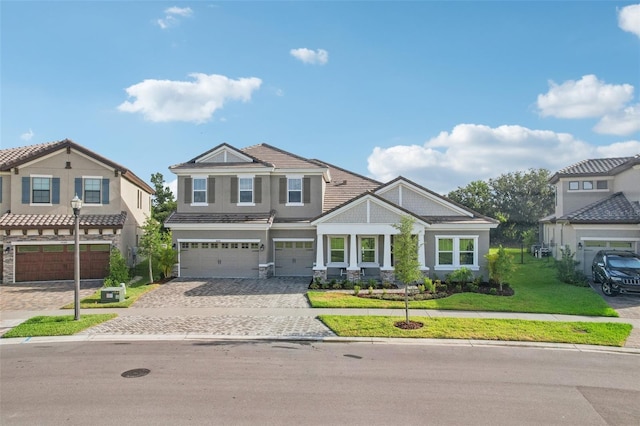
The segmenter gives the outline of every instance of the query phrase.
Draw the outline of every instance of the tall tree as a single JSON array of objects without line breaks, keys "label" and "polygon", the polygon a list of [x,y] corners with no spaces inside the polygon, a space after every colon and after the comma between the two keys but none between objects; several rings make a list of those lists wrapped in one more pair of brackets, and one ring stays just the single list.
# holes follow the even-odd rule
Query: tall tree
[{"label": "tall tree", "polygon": [[405,304],[406,324],[409,325],[408,292],[408,284],[418,282],[422,277],[418,256],[419,243],[417,236],[412,233],[415,220],[409,216],[403,216],[399,224],[393,225],[399,232],[394,238],[393,246],[395,278],[405,285]]},{"label": "tall tree", "polygon": [[488,216],[494,216],[495,208],[493,204],[494,199],[492,193],[491,188],[487,182],[478,180],[479,181],[473,181],[463,188],[460,187],[448,194],[448,198],[481,214]]},{"label": "tall tree", "polygon": [[159,172],[151,175],[151,181],[155,191],[155,194],[152,201],[152,217],[160,223],[162,232],[167,232],[166,228],[164,228],[164,222],[168,217],[177,207],[177,203],[171,190],[165,183],[163,175]]}]

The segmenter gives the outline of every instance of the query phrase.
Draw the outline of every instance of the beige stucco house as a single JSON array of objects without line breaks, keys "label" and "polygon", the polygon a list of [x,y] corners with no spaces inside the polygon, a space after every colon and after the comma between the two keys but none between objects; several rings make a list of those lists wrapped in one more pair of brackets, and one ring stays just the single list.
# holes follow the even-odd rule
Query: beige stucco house
[{"label": "beige stucco house", "polygon": [[499,225],[496,220],[480,215],[402,177],[384,184],[322,161],[304,158],[266,144],[261,144],[239,149],[227,144],[222,144],[190,160],[170,167],[178,180],[177,209],[164,224],[171,229],[179,255],[179,276],[186,277],[264,277],[276,276],[341,277],[353,280],[370,277],[386,280],[393,280],[393,238],[399,231],[394,227],[404,215],[413,216],[415,223],[414,232],[419,238],[418,259],[425,275],[439,274],[440,278],[464,265],[479,274],[487,272],[485,256],[489,248],[489,230]]},{"label": "beige stucco house", "polygon": [[591,263],[598,250],[608,248],[640,252],[640,154],[632,157],[589,159],[567,167],[554,174],[549,181],[556,188],[556,206],[554,214],[541,220],[543,243],[550,249],[553,256],[560,259],[561,253],[560,248],[567,246],[576,254],[576,258],[580,263],[579,268],[586,274],[591,275]]},{"label": "beige stucco house", "polygon": [[0,150],[0,241],[2,245],[2,282],[73,279],[74,229],[74,217],[70,202],[76,193],[83,201],[80,216],[81,278],[102,278],[106,276],[110,247],[117,247],[130,262],[140,234],[140,227],[150,214],[153,189],[130,170],[66,138],[61,141]]}]

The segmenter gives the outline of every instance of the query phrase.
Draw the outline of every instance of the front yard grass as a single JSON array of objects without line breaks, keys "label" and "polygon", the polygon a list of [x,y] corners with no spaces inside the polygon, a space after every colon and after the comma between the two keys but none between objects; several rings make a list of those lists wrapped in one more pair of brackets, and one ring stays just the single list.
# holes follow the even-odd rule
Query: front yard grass
[{"label": "front yard grass", "polygon": [[[101,289],[98,289],[95,293],[88,297],[80,300],[80,308],[127,308],[137,301],[142,295],[159,287],[159,284],[148,284],[146,285],[137,283],[126,287],[126,297],[124,301],[120,302],[102,303],[100,302],[101,296]],[[62,309],[72,309],[75,307],[73,302],[62,307]]]},{"label": "front yard grass", "polygon": [[[578,287],[562,283],[557,278],[552,259],[535,259],[526,253],[524,265],[519,263],[520,258],[519,251],[513,249],[509,252],[515,256],[516,270],[508,281],[516,293],[512,296],[496,296],[474,293],[459,293],[445,298],[419,301],[410,301],[409,305],[410,309],[429,309],[508,312],[541,313],[594,316],[605,316],[618,317],[617,312],[606,304],[602,298],[589,287]],[[309,291],[307,295],[313,308],[393,308],[404,309],[404,301],[388,301],[355,297],[352,293]]]},{"label": "front yard grass", "polygon": [[72,335],[88,328],[117,317],[117,314],[94,314],[90,315],[82,315],[78,321],[75,321],[73,315],[57,316],[39,316],[33,317],[10,330],[1,337],[4,338],[28,337],[45,336],[55,336]]},{"label": "front yard grass", "polygon": [[422,328],[411,330],[402,329],[394,326],[395,322],[404,320],[405,317],[321,315],[319,319],[339,336],[346,337],[417,338],[452,339],[541,342],[597,345],[622,347],[633,328],[630,324],[616,323],[562,322],[536,321],[530,320],[449,318],[411,317],[411,321],[418,321],[425,324]]}]

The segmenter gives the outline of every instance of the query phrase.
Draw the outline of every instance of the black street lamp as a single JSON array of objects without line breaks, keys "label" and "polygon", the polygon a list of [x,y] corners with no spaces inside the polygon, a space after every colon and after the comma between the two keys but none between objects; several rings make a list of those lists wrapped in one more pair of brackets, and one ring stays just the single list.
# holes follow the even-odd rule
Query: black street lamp
[{"label": "black street lamp", "polygon": [[74,320],[80,320],[80,254],[79,231],[79,216],[82,205],[82,201],[76,193],[74,197],[71,201],[71,208],[72,206],[75,222],[75,228],[74,235],[75,239],[74,266],[74,280],[75,284],[74,295]]}]

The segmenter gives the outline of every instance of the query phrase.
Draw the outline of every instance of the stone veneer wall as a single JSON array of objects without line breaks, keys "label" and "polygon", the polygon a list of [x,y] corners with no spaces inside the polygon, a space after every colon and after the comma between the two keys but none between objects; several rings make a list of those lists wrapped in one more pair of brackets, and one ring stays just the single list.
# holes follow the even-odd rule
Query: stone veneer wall
[{"label": "stone veneer wall", "polygon": [[[2,283],[14,283],[14,278],[15,245],[19,245],[23,242],[74,242],[74,235],[10,235],[1,238],[2,245],[2,249],[6,250],[7,246],[12,248],[8,252],[4,250],[3,257],[3,275]],[[120,243],[120,234],[81,234],[80,243],[91,241],[100,241],[109,242],[112,246],[119,247]]]}]

